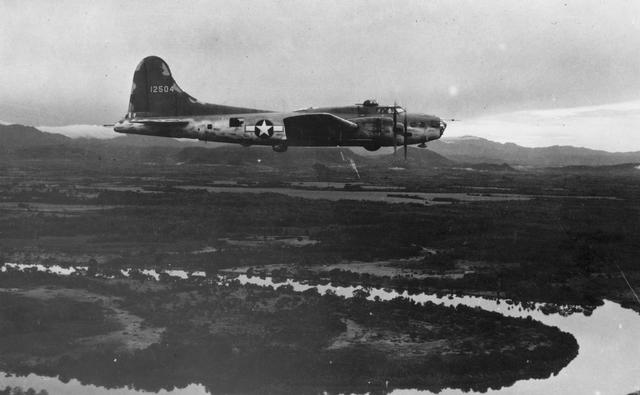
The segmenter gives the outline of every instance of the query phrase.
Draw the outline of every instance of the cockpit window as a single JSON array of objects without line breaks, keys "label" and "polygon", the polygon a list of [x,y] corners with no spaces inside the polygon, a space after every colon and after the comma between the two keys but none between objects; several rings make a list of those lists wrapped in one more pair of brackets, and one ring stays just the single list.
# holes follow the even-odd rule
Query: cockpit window
[{"label": "cockpit window", "polygon": [[440,126],[440,120],[431,120],[429,123],[430,127],[439,128]]},{"label": "cockpit window", "polygon": [[[394,108],[392,107],[380,107],[376,109],[376,112],[380,114],[393,114],[394,112]],[[400,107],[396,107],[396,110],[397,114],[404,113],[405,110],[404,109]]]}]

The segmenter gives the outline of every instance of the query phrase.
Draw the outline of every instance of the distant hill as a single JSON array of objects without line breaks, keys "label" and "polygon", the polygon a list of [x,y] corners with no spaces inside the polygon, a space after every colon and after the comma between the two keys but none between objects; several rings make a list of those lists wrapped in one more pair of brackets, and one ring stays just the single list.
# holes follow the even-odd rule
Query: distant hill
[{"label": "distant hill", "polygon": [[292,147],[285,153],[277,153],[267,146],[254,146],[250,147],[232,146],[223,146],[210,149],[199,147],[191,147],[182,149],[177,155],[177,160],[181,162],[192,163],[227,164],[236,165],[254,163],[259,163],[266,166],[281,167],[293,167],[311,166],[317,163],[328,165],[345,166],[351,158],[360,166],[383,167],[402,166],[423,167],[445,167],[452,166],[454,162],[440,155],[428,150],[409,148],[408,160],[405,162],[401,153],[374,157],[368,156],[361,156],[346,148],[324,147]]},{"label": "distant hill", "polygon": [[456,162],[440,154],[427,149],[409,147],[406,162],[404,159],[403,148],[399,147],[396,154],[383,155],[378,157],[366,156],[359,157],[360,161],[370,166],[397,167],[433,168],[442,167],[448,167],[457,166]]},{"label": "distant hill", "polygon": [[512,166],[552,167],[575,166],[602,166],[636,162],[640,162],[640,152],[616,153],[569,146],[556,146],[536,148],[529,148],[510,143],[499,143],[476,137],[469,136],[460,138],[445,138],[429,143],[429,149],[452,160],[464,163],[490,163],[499,164],[506,163]]},{"label": "distant hill", "polygon": [[0,154],[6,158],[39,159],[56,158],[66,160],[102,160],[127,163],[140,162],[171,163],[248,164],[257,163],[266,166],[292,168],[316,164],[343,166],[352,158],[359,166],[384,167],[408,167],[425,168],[465,166],[483,170],[508,171],[513,167],[609,166],[630,163],[640,163],[640,152],[617,153],[565,146],[557,146],[538,148],[529,148],[510,143],[499,143],[477,137],[447,138],[430,142],[428,149],[409,147],[408,161],[404,161],[401,146],[396,155],[359,155],[346,148],[292,147],[285,153],[276,153],[269,147],[254,146],[249,148],[232,145],[146,136],[125,135],[110,139],[80,138],[73,139],[59,134],[44,132],[29,126],[0,124]]},{"label": "distant hill", "polygon": [[196,140],[180,139],[180,140],[171,138],[137,135],[130,134],[132,135],[121,135],[115,138],[107,140],[101,140],[108,144],[122,146],[149,147],[171,147],[175,148],[194,147],[198,146],[207,148],[210,147],[216,147],[222,145],[218,143],[208,143]]},{"label": "distant hill", "polygon": [[182,148],[179,142],[175,142],[176,146],[172,148],[167,148],[165,143],[160,141],[157,145],[152,143],[146,144],[129,144],[126,136],[109,140],[89,138],[70,138],[59,134],[43,132],[33,127],[20,125],[0,125],[0,159],[17,160],[78,160],[124,162],[152,161],[157,162],[165,161],[173,154]]},{"label": "distant hill", "polygon": [[[0,124],[0,147],[7,149],[15,149],[32,147],[37,146],[48,146],[61,144],[92,145],[115,145],[119,146],[156,147],[172,147],[203,146],[212,145],[217,146],[221,144],[207,143],[195,140],[180,140],[167,138],[137,135],[118,135],[118,137],[107,139],[101,138],[81,137],[71,138],[58,133],[49,132],[41,130],[35,127],[16,124]],[[56,128],[49,128],[53,130]]]},{"label": "distant hill", "polygon": [[0,124],[0,153],[7,153],[26,148],[37,147],[62,145],[69,144],[73,139],[58,134],[43,132],[33,127],[15,124],[5,125]]}]

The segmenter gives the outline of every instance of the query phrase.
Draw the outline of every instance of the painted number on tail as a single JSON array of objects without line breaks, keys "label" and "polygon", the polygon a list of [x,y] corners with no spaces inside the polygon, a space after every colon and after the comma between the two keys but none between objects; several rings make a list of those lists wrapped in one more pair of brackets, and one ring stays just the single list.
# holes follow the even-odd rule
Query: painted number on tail
[{"label": "painted number on tail", "polygon": [[148,88],[150,88],[150,93],[165,93],[172,92],[174,91],[173,87],[172,87],[165,85],[152,85]]}]

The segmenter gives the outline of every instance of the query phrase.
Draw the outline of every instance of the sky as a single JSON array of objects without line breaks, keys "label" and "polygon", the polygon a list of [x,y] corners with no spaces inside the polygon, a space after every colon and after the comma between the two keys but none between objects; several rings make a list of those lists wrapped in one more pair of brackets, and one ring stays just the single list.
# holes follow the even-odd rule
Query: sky
[{"label": "sky", "polygon": [[375,97],[381,104],[397,102],[409,110],[462,120],[450,124],[445,136],[473,135],[530,146],[563,144],[618,151],[640,150],[640,1],[600,1],[501,1],[493,0],[377,1],[164,1],[26,1],[0,0],[0,120],[4,122],[52,126],[113,123],[125,114],[134,69],[143,56],[156,55],[167,61],[179,86],[201,101],[285,111],[311,106],[348,105]]}]

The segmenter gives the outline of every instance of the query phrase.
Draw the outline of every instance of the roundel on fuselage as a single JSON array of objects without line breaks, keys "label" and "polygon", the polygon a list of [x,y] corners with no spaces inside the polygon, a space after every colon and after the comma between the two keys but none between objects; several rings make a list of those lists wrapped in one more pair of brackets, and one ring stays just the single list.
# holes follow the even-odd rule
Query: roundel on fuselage
[{"label": "roundel on fuselage", "polygon": [[274,129],[273,123],[269,120],[265,119],[263,119],[256,122],[254,132],[255,133],[257,137],[264,138],[269,138],[273,135]]}]

